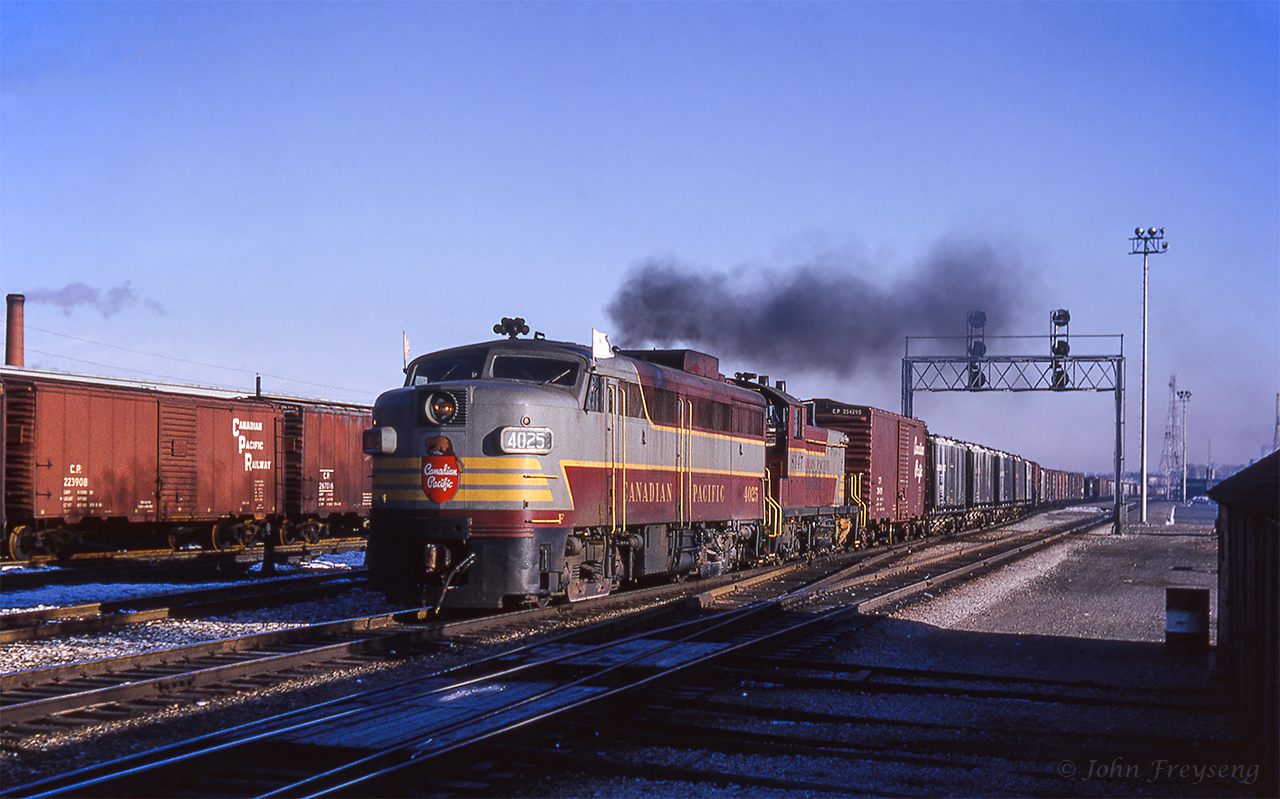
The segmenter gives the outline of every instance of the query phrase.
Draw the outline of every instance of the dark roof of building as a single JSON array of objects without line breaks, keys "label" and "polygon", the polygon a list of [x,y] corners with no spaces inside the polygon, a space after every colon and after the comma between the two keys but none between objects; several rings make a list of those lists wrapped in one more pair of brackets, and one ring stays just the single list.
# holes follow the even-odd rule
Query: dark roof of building
[{"label": "dark roof of building", "polygon": [[1215,486],[1207,492],[1210,498],[1220,504],[1261,513],[1273,519],[1280,518],[1280,449]]}]

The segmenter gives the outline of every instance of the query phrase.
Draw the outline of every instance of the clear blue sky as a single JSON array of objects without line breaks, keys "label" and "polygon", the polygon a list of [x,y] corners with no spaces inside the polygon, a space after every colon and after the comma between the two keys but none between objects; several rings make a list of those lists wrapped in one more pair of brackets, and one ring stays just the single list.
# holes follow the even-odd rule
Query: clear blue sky
[{"label": "clear blue sky", "polygon": [[[587,342],[593,327],[620,335],[609,307],[635,269],[657,261],[716,283],[731,297],[760,304],[773,286],[822,275],[851,280],[878,304],[953,248],[1008,289],[988,333],[1046,335],[1052,308],[1070,309],[1073,334],[1122,334],[1127,362],[1127,468],[1138,469],[1142,267],[1127,241],[1136,225],[1166,227],[1169,252],[1151,260],[1150,459],[1154,471],[1163,442],[1170,374],[1195,395],[1188,407],[1188,460],[1246,463],[1272,442],[1280,372],[1280,3],[731,3],[50,3],[0,1],[0,291],[27,294],[27,366],[248,387],[261,372],[265,389],[368,402],[401,380],[403,330],[417,353],[488,338],[500,316],[522,316],[550,338]],[[1111,468],[1113,405],[1109,395],[918,395],[915,411],[936,431],[1009,449],[1061,468],[1104,471]],[[767,372],[796,392],[898,409],[901,332],[888,322],[886,352],[843,373],[725,355],[722,370]],[[964,334],[961,312],[939,326]]]}]

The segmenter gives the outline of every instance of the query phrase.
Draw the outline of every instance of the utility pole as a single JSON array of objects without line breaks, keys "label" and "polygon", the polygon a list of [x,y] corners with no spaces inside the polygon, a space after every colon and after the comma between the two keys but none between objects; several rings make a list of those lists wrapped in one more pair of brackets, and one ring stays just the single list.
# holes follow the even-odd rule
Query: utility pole
[{"label": "utility pole", "polygon": [[1166,252],[1169,244],[1163,241],[1164,229],[1152,227],[1146,230],[1140,227],[1135,230],[1135,236],[1131,238],[1131,254],[1143,254],[1142,362],[1141,413],[1141,436],[1140,523],[1147,524],[1148,487],[1147,482],[1148,459],[1147,446],[1147,393],[1148,317],[1148,255]]}]

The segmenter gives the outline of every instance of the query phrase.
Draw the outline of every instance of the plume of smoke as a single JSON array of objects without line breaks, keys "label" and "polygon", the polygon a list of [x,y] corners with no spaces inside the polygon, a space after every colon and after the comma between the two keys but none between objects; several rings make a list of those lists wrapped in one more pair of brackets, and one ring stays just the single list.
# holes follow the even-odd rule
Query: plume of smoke
[{"label": "plume of smoke", "polygon": [[40,289],[25,293],[27,303],[50,304],[61,308],[68,317],[76,307],[83,306],[94,308],[107,318],[141,301],[145,305],[157,313],[163,315],[165,310],[158,302],[148,299],[139,300],[131,287],[130,281],[125,282],[104,292],[81,282],[74,282],[57,289]]},{"label": "plume of smoke", "polygon": [[652,258],[635,267],[607,308],[619,342],[628,347],[686,345],[763,366],[772,365],[842,377],[861,371],[885,371],[898,368],[906,336],[964,335],[967,312],[984,309],[992,319],[1020,317],[1027,275],[1016,257],[990,245],[940,244],[910,275],[883,287],[855,274],[859,266],[846,258],[816,260],[785,272],[765,272],[763,282],[751,286],[724,274],[700,272],[671,258]]}]

